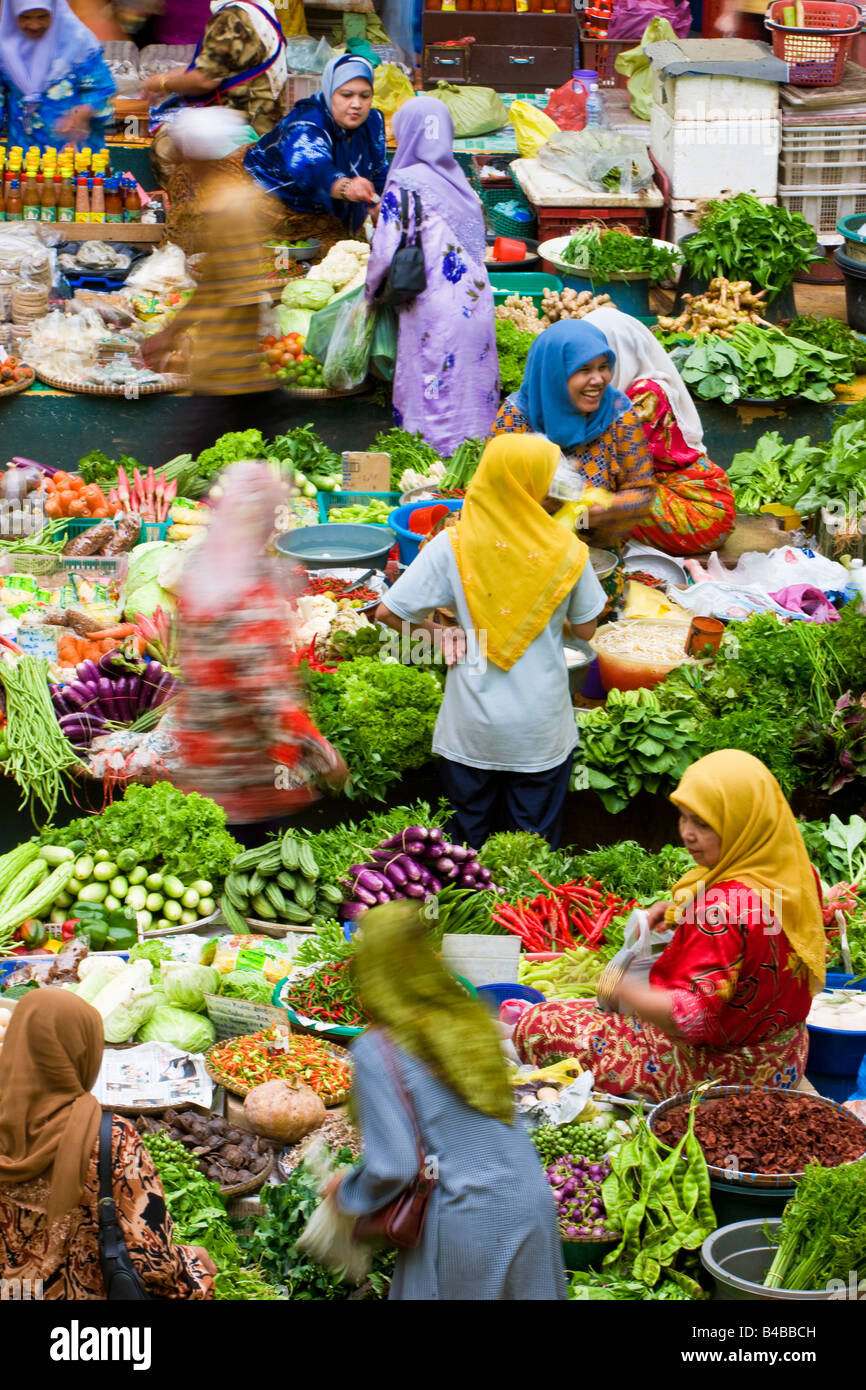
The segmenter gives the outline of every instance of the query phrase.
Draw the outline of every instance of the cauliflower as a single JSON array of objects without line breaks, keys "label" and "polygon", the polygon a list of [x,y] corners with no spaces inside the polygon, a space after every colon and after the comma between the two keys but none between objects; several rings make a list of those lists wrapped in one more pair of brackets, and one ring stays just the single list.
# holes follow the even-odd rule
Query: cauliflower
[{"label": "cauliflower", "polygon": [[323,595],[300,596],[297,601],[297,608],[302,621],[296,635],[296,641],[299,647],[306,647],[315,639],[327,637],[332,623],[339,611],[336,603]]},{"label": "cauliflower", "polygon": [[335,244],[329,251],[322,262],[315,266],[311,274],[315,274],[316,278],[331,283],[337,291],[363,283],[369,251],[369,246],[365,243],[346,240]]}]

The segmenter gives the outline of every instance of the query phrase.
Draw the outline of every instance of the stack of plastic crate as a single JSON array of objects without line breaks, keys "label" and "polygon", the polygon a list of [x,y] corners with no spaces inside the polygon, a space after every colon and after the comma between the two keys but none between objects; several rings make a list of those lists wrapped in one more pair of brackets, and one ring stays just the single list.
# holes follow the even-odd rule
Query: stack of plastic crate
[{"label": "stack of plastic crate", "polygon": [[841,245],[842,239],[837,230],[838,219],[851,214],[866,213],[866,109],[848,116],[830,110],[808,115],[794,114],[783,109],[782,116],[778,196],[781,204],[803,215],[812,227],[823,245]]}]

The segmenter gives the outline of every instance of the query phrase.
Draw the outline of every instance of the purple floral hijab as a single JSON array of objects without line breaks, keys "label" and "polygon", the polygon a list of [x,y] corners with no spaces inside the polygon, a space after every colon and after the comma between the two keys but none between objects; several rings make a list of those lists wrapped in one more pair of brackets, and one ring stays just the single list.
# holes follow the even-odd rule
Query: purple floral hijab
[{"label": "purple floral hijab", "polygon": [[392,185],[419,193],[422,204],[435,207],[469,255],[482,262],[487,249],[482,208],[453,154],[454,127],[451,115],[444,103],[432,97],[418,96],[407,101],[397,111],[392,122],[397,148],[386,183],[386,191],[396,192]]}]

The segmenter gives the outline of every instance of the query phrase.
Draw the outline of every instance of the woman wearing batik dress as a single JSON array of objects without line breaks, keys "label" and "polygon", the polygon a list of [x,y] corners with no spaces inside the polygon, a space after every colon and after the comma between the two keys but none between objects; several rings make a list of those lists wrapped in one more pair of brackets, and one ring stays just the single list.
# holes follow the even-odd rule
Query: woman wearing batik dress
[{"label": "woman wearing batik dress", "polygon": [[420,435],[444,457],[450,457],[465,439],[487,435],[500,401],[493,296],[484,262],[486,243],[482,208],[453,156],[453,121],[445,104],[431,97],[417,97],[403,104],[394,117],[393,127],[398,146],[387,181],[367,271],[367,299],[373,305],[385,282],[402,234],[404,193],[410,237],[420,232],[426,272],[426,287],[414,300],[398,309],[399,331],[393,394],[395,424]]},{"label": "woman wearing batik dress", "polygon": [[664,922],[675,928],[673,937],[651,968],[648,985],[626,970],[598,1003],[582,1001],[537,1004],[524,1013],[515,1029],[514,1044],[523,1061],[540,1066],[563,1056],[575,1056],[594,1073],[597,1086],[615,1094],[637,1093],[658,1101],[712,1079],[722,1083],[795,1088],[804,1073],[808,1051],[807,1017],[812,995],[824,987],[826,948],[818,883],[797,824],[775,778],[758,759],[739,751],[724,749],[691,765],[671,798],[680,811],[680,833],[696,864],[674,887],[672,902],[657,904],[649,914],[651,928]]}]

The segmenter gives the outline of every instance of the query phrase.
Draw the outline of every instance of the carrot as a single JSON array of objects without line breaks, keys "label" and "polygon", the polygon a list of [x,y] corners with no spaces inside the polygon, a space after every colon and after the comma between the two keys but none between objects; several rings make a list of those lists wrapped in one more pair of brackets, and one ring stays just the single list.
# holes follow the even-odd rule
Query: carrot
[{"label": "carrot", "polygon": [[89,636],[89,640],[99,642],[109,638],[115,641],[122,640],[133,635],[137,630],[134,624],[126,623],[107,627],[93,632]]},{"label": "carrot", "polygon": [[81,655],[81,640],[70,633],[63,633],[58,642],[58,658],[63,665],[76,665],[85,658]]},{"label": "carrot", "polygon": [[47,516],[53,519],[57,519],[63,515],[61,504],[57,497],[49,497],[44,504],[44,510]]},{"label": "carrot", "polygon": [[82,518],[88,516],[88,505],[85,499],[81,498],[74,498],[69,505],[67,514],[71,517]]}]

